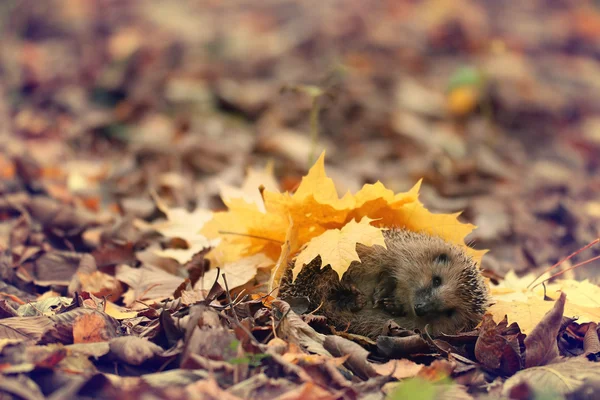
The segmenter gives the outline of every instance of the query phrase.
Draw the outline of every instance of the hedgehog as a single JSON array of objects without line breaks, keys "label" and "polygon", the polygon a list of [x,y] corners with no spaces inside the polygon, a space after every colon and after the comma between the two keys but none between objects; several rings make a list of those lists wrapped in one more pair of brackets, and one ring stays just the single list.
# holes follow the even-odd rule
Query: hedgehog
[{"label": "hedgehog", "polygon": [[336,329],[373,338],[382,334],[391,319],[404,329],[427,331],[431,335],[452,334],[474,328],[481,320],[490,303],[488,289],[476,263],[463,247],[448,242],[438,237],[402,229],[390,229],[383,232],[387,249],[377,244],[371,247],[358,244],[356,249],[361,261],[352,263],[341,279],[335,271],[328,265],[321,268],[321,260],[319,256],[302,268],[296,280],[292,282],[291,263],[282,280],[278,296],[284,300],[301,297],[308,299],[310,310],[325,317]]}]

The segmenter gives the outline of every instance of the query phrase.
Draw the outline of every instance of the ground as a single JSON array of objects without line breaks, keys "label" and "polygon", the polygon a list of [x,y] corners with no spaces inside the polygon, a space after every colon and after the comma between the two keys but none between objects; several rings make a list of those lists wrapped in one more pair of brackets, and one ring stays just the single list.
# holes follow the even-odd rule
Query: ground
[{"label": "ground", "polygon": [[[250,277],[243,293],[217,281],[216,263],[191,250],[205,246],[194,227],[206,223],[206,210],[225,210],[220,194],[224,185],[241,186],[248,167],[262,168],[270,162],[280,190],[293,190],[324,149],[328,171],[341,195],[378,180],[395,192],[407,191],[422,178],[421,200],[431,212],[462,212],[461,221],[479,226],[467,239],[476,249],[489,249],[480,266],[493,282],[515,273],[539,272],[600,237],[600,157],[600,10],[595,1],[539,0],[524,3],[462,0],[388,1],[215,1],[5,0],[0,5],[1,52],[0,59],[0,351],[0,391],[9,398],[154,396],[164,398],[379,398],[414,394],[410,379],[397,388],[396,380],[418,375],[431,396],[479,397],[484,395],[528,398],[536,390],[509,377],[532,366],[524,350],[540,333],[489,319],[476,331],[453,337],[435,338],[400,332],[376,343],[346,335],[336,336],[318,316],[301,316],[259,289],[269,271],[254,268]],[[594,324],[562,320],[561,296],[549,292],[555,308],[538,326],[556,334],[543,350],[570,357],[556,368],[566,376],[594,358],[600,348]],[[599,279],[594,264],[567,272],[563,277],[595,286]],[[595,387],[593,375],[555,395],[583,396]],[[593,247],[574,256],[567,266],[598,256],[600,251]],[[187,256],[165,259],[163,251],[191,247]],[[554,357],[538,356],[539,366]],[[402,360],[386,364],[390,356]]]}]

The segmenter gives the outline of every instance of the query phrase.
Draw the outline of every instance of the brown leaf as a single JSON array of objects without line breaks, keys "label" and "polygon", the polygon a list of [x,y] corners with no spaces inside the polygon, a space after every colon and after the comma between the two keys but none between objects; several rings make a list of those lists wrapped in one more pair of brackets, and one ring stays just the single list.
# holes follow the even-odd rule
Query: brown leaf
[{"label": "brown leaf", "polygon": [[297,314],[293,312],[288,304],[281,300],[272,300],[273,307],[279,311],[284,317],[280,322],[277,332],[277,336],[290,343],[293,343],[313,353],[324,355],[331,355],[323,346],[326,336],[317,332],[300,318]]},{"label": "brown leaf", "polygon": [[426,354],[431,352],[431,349],[428,343],[418,334],[415,334],[403,337],[381,336],[377,337],[377,349],[388,358],[402,358],[410,355],[419,354]]},{"label": "brown leaf", "polygon": [[301,400],[305,399],[326,400],[333,400],[339,398],[339,396],[333,394],[311,382],[308,382],[288,392],[277,397],[276,400]]},{"label": "brown leaf", "polygon": [[600,339],[597,330],[597,323],[590,323],[587,331],[584,337],[583,347],[586,354],[595,354],[600,353]]},{"label": "brown leaf", "polygon": [[359,345],[351,341],[338,336],[331,335],[327,335],[323,344],[325,349],[329,351],[333,356],[337,357],[348,356],[345,365],[356,374],[362,378],[367,379],[378,375],[371,363],[367,361],[367,359],[369,352]]},{"label": "brown leaf", "polygon": [[506,319],[496,325],[491,315],[486,314],[483,319],[480,330],[480,334],[475,346],[475,356],[478,361],[486,367],[505,375],[511,375],[523,368],[523,363],[521,351],[522,334],[502,336],[503,331],[507,324]]},{"label": "brown leaf", "polygon": [[101,268],[112,265],[127,264],[131,264],[135,262],[134,245],[132,242],[127,242],[123,244],[110,242],[102,245],[102,247],[95,249],[92,253],[98,267]]},{"label": "brown leaf", "polygon": [[53,322],[48,317],[42,316],[37,317],[19,317],[5,318],[0,321],[0,339],[14,339],[34,342],[38,342],[44,334],[46,332],[53,326]]},{"label": "brown leaf", "polygon": [[85,228],[96,224],[96,220],[92,214],[84,210],[75,208],[50,198],[37,196],[32,198],[27,206],[32,218],[40,222],[46,229],[57,229],[64,232],[80,231]]},{"label": "brown leaf", "polygon": [[568,393],[574,392],[584,385],[585,382],[598,382],[600,379],[600,363],[588,361],[585,357],[574,357],[569,358],[562,362],[549,364],[543,366],[528,368],[519,372],[506,381],[502,390],[502,395],[507,396],[515,386],[526,383],[535,391],[535,398],[544,394],[552,393],[554,395],[563,396]]},{"label": "brown leaf", "polygon": [[34,281],[37,285],[46,286],[55,285],[68,286],[80,263],[82,255],[75,253],[54,251],[45,253],[37,259],[35,264]]},{"label": "brown leaf", "polygon": [[384,364],[372,364],[373,369],[380,375],[385,376],[391,376],[399,380],[416,376],[423,367],[423,365],[414,362],[410,360],[404,359],[398,360],[391,360]]},{"label": "brown leaf", "polygon": [[7,395],[7,398],[15,398],[31,400],[42,400],[46,398],[34,381],[23,375],[19,375],[15,377],[5,376],[0,381],[0,392]]},{"label": "brown leaf", "polygon": [[76,273],[81,283],[81,291],[89,292],[95,296],[102,298],[103,297],[110,298],[116,300],[120,298],[123,292],[123,288],[120,282],[114,277],[100,271],[95,271],[89,274],[81,273]]},{"label": "brown leaf", "polygon": [[558,332],[561,326],[566,298],[566,293],[561,293],[560,297],[555,303],[553,308],[549,311],[532,331],[524,340],[525,348],[525,364],[526,368],[546,364],[559,356],[557,341]]},{"label": "brown leaf", "polygon": [[156,355],[162,353],[163,349],[159,346],[145,339],[133,336],[128,336],[126,337],[120,337],[110,340],[109,344],[110,348],[110,352],[120,360],[133,365],[141,365],[143,362],[152,358]]},{"label": "brown leaf", "polygon": [[193,255],[190,261],[189,261],[183,266],[188,272],[191,286],[194,287],[196,284],[208,269],[210,263],[208,259],[205,259],[205,256],[208,252],[208,248]]},{"label": "brown leaf", "polygon": [[80,343],[84,343],[105,342],[117,336],[117,331],[115,328],[115,324],[113,319],[107,315],[99,312],[92,312],[81,315],[76,318],[73,324],[73,341],[75,344]]},{"label": "brown leaf", "polygon": [[169,274],[158,268],[149,266],[144,266],[140,268],[133,268],[126,265],[118,265],[116,272],[116,278],[122,282],[126,283],[130,288],[124,297],[124,302],[126,306],[131,306],[136,300],[153,299],[164,299],[172,297],[175,290],[186,278],[179,277]]},{"label": "brown leaf", "polygon": [[200,396],[200,398],[212,400],[240,400],[242,399],[220,388],[215,379],[211,377],[212,378],[207,379],[203,379],[191,384],[186,387],[186,391],[195,397],[196,396]]},{"label": "brown leaf", "polygon": [[435,382],[441,380],[450,376],[456,367],[456,363],[446,360],[434,360],[430,365],[424,367],[419,371],[418,376],[423,378],[429,381]]}]

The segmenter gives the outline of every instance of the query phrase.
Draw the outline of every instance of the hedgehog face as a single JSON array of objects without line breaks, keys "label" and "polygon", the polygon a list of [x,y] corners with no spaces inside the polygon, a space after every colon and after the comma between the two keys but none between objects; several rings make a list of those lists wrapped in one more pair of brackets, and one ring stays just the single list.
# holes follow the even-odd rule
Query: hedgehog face
[{"label": "hedgehog face", "polygon": [[432,333],[455,333],[462,330],[473,328],[480,320],[488,304],[487,289],[473,260],[461,248],[436,237],[404,231],[400,236],[391,232],[386,239],[387,249],[378,254],[382,269],[373,297],[374,306],[390,314],[401,327],[426,329]]}]

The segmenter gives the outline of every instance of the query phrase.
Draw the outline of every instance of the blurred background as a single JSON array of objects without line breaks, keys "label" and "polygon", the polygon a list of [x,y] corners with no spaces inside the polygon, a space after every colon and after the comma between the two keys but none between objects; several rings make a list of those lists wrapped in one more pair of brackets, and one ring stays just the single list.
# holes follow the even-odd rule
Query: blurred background
[{"label": "blurred background", "polygon": [[[149,190],[154,190],[172,206],[221,208],[217,182],[240,184],[248,166],[262,166],[273,159],[276,175],[284,189],[292,190],[320,151],[327,149],[327,170],[343,192],[380,180],[394,191],[408,190],[420,177],[424,179],[421,201],[430,209],[444,213],[464,210],[463,219],[480,226],[470,238],[476,247],[491,249],[483,265],[502,275],[512,268],[521,272],[553,263],[599,237],[600,205],[600,1],[532,0],[523,2],[490,0],[305,0],[221,0],[157,1],[113,0],[1,0],[0,5],[1,52],[0,61],[0,192],[4,196],[26,188],[30,195],[42,194],[95,211],[116,210],[125,215],[147,217],[155,210]],[[579,277],[598,275],[592,266],[575,271]],[[600,254],[592,249],[579,260]]]}]

